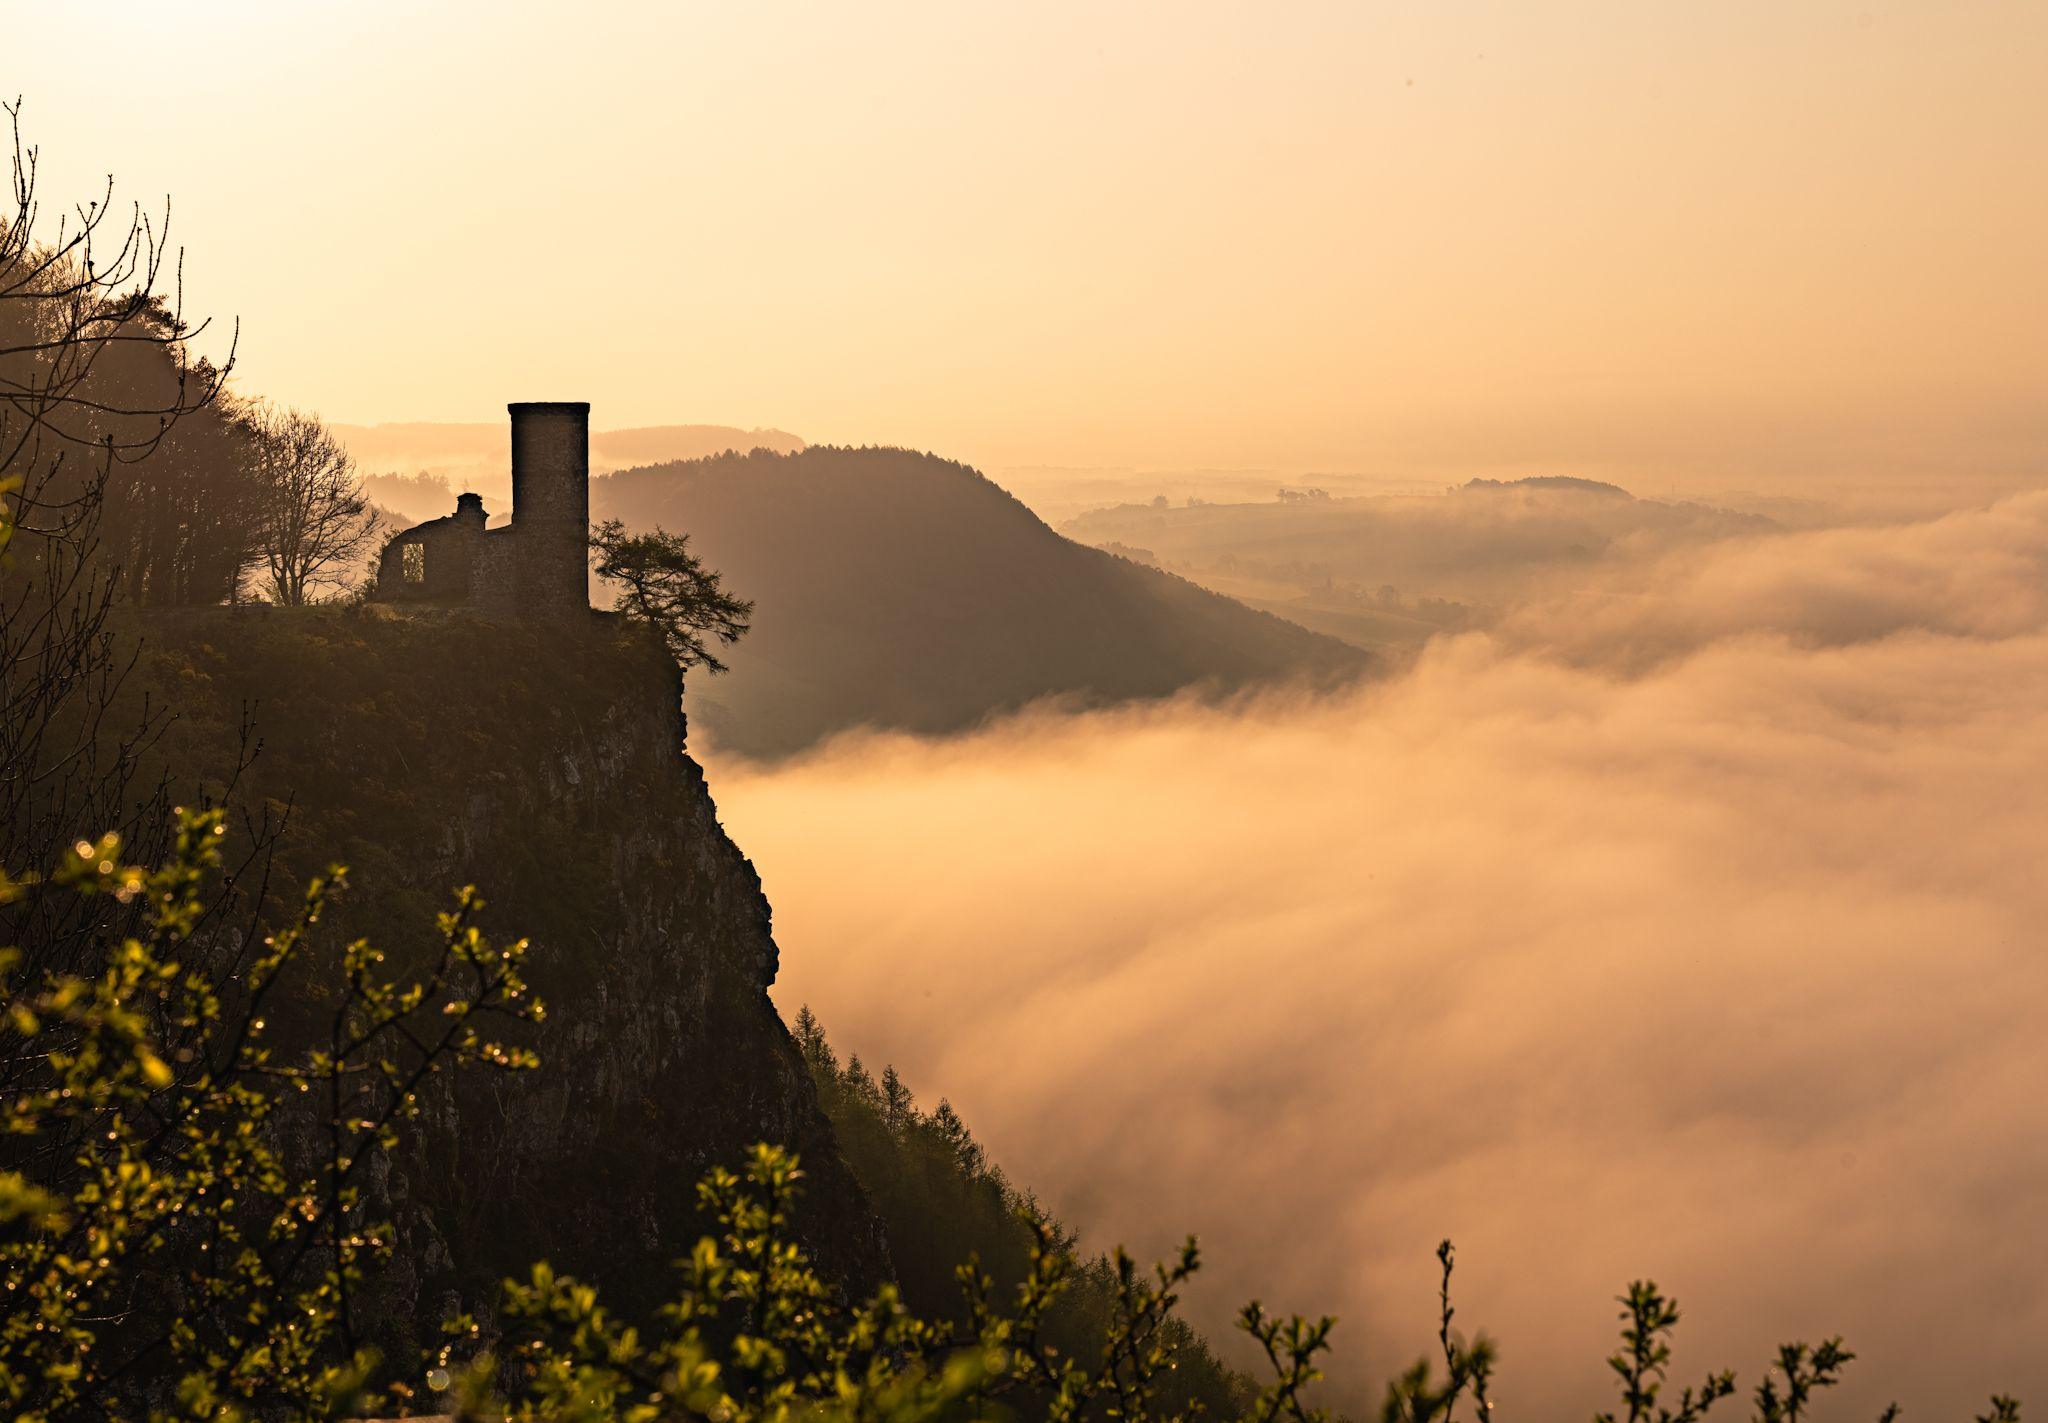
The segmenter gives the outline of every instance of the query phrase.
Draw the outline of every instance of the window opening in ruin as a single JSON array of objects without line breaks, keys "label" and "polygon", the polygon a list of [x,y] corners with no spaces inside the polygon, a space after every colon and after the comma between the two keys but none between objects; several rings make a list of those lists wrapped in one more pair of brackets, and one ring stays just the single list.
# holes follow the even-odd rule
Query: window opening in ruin
[{"label": "window opening in ruin", "polygon": [[423,544],[413,543],[402,547],[402,576],[406,583],[421,583],[425,581],[426,565],[426,551]]}]

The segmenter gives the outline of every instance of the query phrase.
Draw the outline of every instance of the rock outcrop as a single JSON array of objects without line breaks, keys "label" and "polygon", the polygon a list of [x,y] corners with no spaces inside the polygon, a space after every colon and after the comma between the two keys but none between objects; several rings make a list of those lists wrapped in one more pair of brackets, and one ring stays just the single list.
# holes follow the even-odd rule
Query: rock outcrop
[{"label": "rock outcrop", "polygon": [[490,932],[533,939],[528,973],[549,1014],[532,1038],[543,1067],[517,1076],[468,1073],[442,1084],[384,1187],[406,1233],[397,1296],[385,1308],[429,1326],[450,1306],[487,1307],[498,1280],[539,1258],[600,1284],[611,1304],[634,1313],[666,1297],[673,1266],[701,1233],[693,1185],[710,1164],[735,1162],[754,1141],[784,1142],[800,1153],[810,1181],[802,1228],[827,1268],[858,1291],[886,1273],[886,1242],[861,1190],[842,1160],[805,1068],[767,993],[778,967],[769,906],[754,868],[724,832],[700,767],[684,752],[678,674],[654,639],[598,614],[567,627],[492,623],[463,615],[365,609],[185,613],[153,621],[149,681],[173,695],[181,716],[164,748],[173,766],[228,766],[242,707],[251,705],[263,747],[237,798],[292,806],[272,885],[288,884],[332,861],[350,864],[352,885],[330,936],[368,934],[400,968],[432,940],[432,916],[463,883],[482,888]]}]

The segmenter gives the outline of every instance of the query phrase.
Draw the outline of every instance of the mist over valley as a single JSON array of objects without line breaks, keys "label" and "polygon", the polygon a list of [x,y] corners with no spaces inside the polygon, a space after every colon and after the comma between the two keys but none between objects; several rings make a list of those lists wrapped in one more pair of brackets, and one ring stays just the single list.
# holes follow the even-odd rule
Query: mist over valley
[{"label": "mist over valley", "polygon": [[1479,631],[1439,636],[1401,673],[1327,696],[1278,694],[1229,708],[1184,701],[1086,713],[1036,712],[948,742],[856,737],[779,768],[711,756],[724,814],[763,869],[792,958],[776,998],[813,1007],[849,1044],[945,1094],[1092,1237],[1166,1244],[1195,1228],[1219,1262],[1194,1311],[1213,1330],[1248,1290],[1339,1314],[1363,1350],[1340,1375],[1351,1398],[1428,1341],[1415,1304],[1431,1295],[1437,1238],[1461,1247],[1461,1314],[1508,1341],[1506,1408],[1551,1414],[1597,1391],[1616,1282],[1654,1274],[1689,1305],[1685,1367],[1753,1355],[1781,1334],[1839,1329],[1875,1362],[1844,1387],[1842,1407],[1937,1407],[1970,1375],[2041,1378],[2041,1048],[2042,796],[2048,789],[2048,496],[2031,494],[1922,523],[1842,531],[1736,533],[1594,574]]}]

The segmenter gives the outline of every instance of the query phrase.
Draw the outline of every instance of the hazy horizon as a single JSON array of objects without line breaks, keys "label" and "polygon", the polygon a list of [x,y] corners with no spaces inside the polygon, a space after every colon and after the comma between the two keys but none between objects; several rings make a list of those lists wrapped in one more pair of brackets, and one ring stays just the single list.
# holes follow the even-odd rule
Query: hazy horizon
[{"label": "hazy horizon", "polygon": [[1037,466],[1562,472],[1796,489],[1809,480],[1967,479],[2006,489],[2041,471],[2048,344],[2048,186],[2037,177],[2048,13],[1999,0],[1935,6],[1860,0],[1651,9],[1605,0],[1538,8],[1499,3],[994,9],[593,4],[568,17],[542,5],[223,4],[172,10],[121,2],[94,35],[101,64],[162,73],[182,122],[150,123],[163,93],[55,82],[76,63],[70,26],[15,21],[8,40],[50,201],[87,200],[113,168],[121,201],[172,193],[190,311],[242,317],[244,383],[341,421],[496,420],[510,398],[589,398],[612,428],[704,420],[791,429],[813,442],[908,444],[997,470]]}]

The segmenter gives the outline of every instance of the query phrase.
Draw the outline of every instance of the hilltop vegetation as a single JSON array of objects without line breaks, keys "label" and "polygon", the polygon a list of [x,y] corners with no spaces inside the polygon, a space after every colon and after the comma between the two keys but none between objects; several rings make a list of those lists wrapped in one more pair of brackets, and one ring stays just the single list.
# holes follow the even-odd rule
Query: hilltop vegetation
[{"label": "hilltop vegetation", "polygon": [[1048,696],[1093,705],[1195,689],[1229,690],[1275,680],[1325,681],[1356,675],[1370,664],[1358,651],[1167,574],[1066,540],[992,482],[964,465],[904,449],[813,447],[787,456],[764,451],[623,471],[593,482],[593,513],[637,529],[660,525],[690,534],[693,550],[724,575],[727,588],[755,603],[752,632],[728,655],[730,675],[692,681],[691,714],[722,746],[763,758],[797,751],[837,731],[865,726],[944,734]]}]

